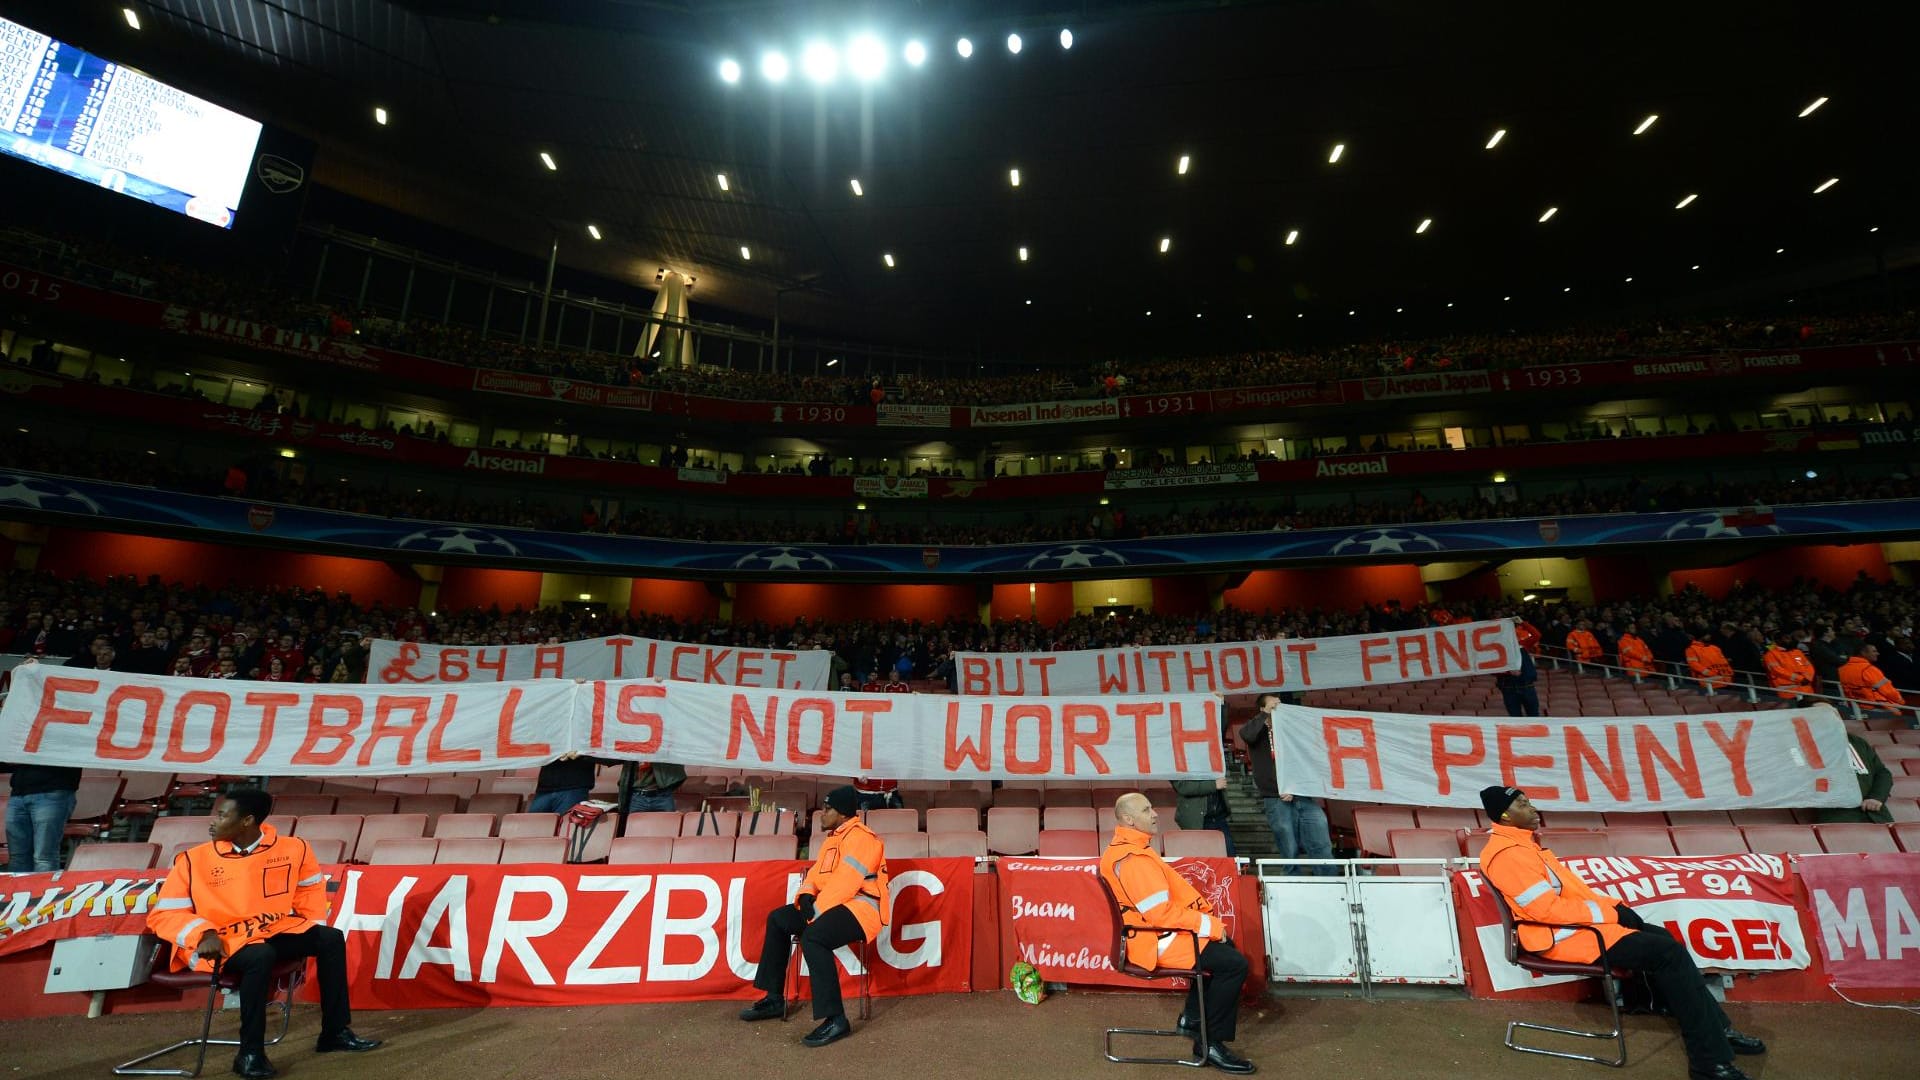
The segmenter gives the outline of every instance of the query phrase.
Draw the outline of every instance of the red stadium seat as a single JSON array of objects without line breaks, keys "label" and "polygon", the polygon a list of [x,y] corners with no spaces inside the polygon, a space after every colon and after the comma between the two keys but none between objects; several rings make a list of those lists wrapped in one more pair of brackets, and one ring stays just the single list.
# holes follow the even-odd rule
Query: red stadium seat
[{"label": "red stadium seat", "polygon": [[1043,808],[1065,807],[1093,808],[1091,788],[1082,787],[1050,787],[1043,793],[1042,804]]},{"label": "red stadium seat", "polygon": [[560,864],[565,862],[567,856],[566,841],[558,837],[517,836],[503,839],[499,862],[503,865],[516,864]]},{"label": "red stadium seat", "polygon": [[492,814],[463,813],[442,815],[432,826],[433,837],[441,839],[472,837],[493,837],[496,822]]},{"label": "red stadium seat", "polygon": [[490,814],[496,817],[500,817],[521,812],[524,801],[520,795],[505,793],[483,793],[472,796],[466,803],[466,812],[477,814]]},{"label": "red stadium seat", "polygon": [[926,811],[925,819],[927,833],[979,830],[982,817],[978,809],[970,807],[936,807]]},{"label": "red stadium seat", "polygon": [[[499,818],[497,834],[502,839],[531,837],[536,838],[552,837],[556,835],[559,821],[558,815],[550,813],[511,813]],[[672,819],[674,827],[678,825],[677,815],[661,815]],[[645,815],[632,815],[637,818]]]},{"label": "red stadium seat", "polygon": [[1097,857],[1100,853],[1098,834],[1091,830],[1041,830],[1037,836],[1037,855],[1044,857]]},{"label": "red stadium seat", "polygon": [[155,866],[161,853],[159,846],[152,843],[101,843],[82,843],[75,847],[67,866],[68,870],[151,869]]},{"label": "red stadium seat", "polygon": [[363,861],[371,865],[429,865],[435,861],[439,842],[433,839],[417,836],[387,836],[376,841],[369,851],[362,853],[367,856]]},{"label": "red stadium seat", "polygon": [[1667,828],[1638,827],[1610,828],[1606,834],[1613,855],[1632,856],[1666,857],[1675,855],[1676,851]]},{"label": "red stadium seat", "polygon": [[461,775],[448,775],[444,776],[429,777],[426,789],[427,794],[453,794],[464,804],[478,793],[481,779],[477,776]]},{"label": "red stadium seat", "polygon": [[1891,798],[1920,799],[1920,776],[1908,775],[1895,775],[1892,780]]},{"label": "red stadium seat", "polygon": [[1614,854],[1607,834],[1601,832],[1581,830],[1540,829],[1537,834],[1538,842],[1561,859],[1584,857],[1607,856]]},{"label": "red stadium seat", "polygon": [[[1410,859],[1456,859],[1460,857],[1459,842],[1456,830],[1441,828],[1390,829],[1388,836],[1390,855],[1395,858]],[[1391,873],[1407,876],[1430,876],[1444,873],[1444,868],[1421,866],[1383,866],[1376,868],[1376,873]]]},{"label": "red stadium seat", "polygon": [[729,810],[696,810],[682,813],[680,837],[722,837],[731,839],[739,834],[740,813]]},{"label": "red stadium seat", "polygon": [[[1664,831],[1670,823],[1665,814],[1657,812],[1615,812],[1602,813],[1605,830],[1610,832],[1620,828],[1656,828]],[[1576,828],[1581,826],[1556,822],[1554,828]]]},{"label": "red stadium seat", "polygon": [[316,862],[323,866],[337,865],[345,862],[345,850],[343,842],[336,838],[315,838],[306,841],[313,852]]},{"label": "red stadium seat", "polygon": [[[883,837],[885,855],[890,859],[912,859],[928,857],[929,849],[927,834],[917,832],[888,834]],[[736,853],[736,861],[747,861],[742,859]]]},{"label": "red stadium seat", "polygon": [[1452,831],[1458,829],[1475,829],[1483,826],[1482,813],[1474,809],[1461,807],[1424,807],[1414,809],[1417,828],[1423,830],[1444,830],[1451,836]]},{"label": "red stadium seat", "polygon": [[1920,800],[1890,798],[1885,804],[1895,822],[1920,822]]},{"label": "red stadium seat", "polygon": [[881,808],[867,811],[865,820],[869,829],[882,836],[917,833],[920,829],[919,812],[909,808]]},{"label": "red stadium seat", "polygon": [[423,814],[426,818],[430,832],[440,816],[458,812],[459,797],[449,793],[436,794],[421,793],[401,795],[397,800],[395,812],[401,814]]},{"label": "red stadium seat", "polygon": [[[769,861],[791,861],[797,858],[797,838],[789,832],[783,835],[754,835],[742,836],[735,841],[733,860],[738,863]],[[894,844],[896,837],[888,836],[885,841],[887,855],[895,855]]]},{"label": "red stadium seat", "polygon": [[1746,840],[1739,828],[1730,824],[1720,825],[1707,825],[1672,826],[1668,831],[1675,853],[1682,856],[1707,856],[1744,853],[1748,850]]},{"label": "red stadium seat", "polygon": [[982,858],[988,855],[987,834],[977,829],[928,832],[928,853],[930,857],[969,857]]},{"label": "red stadium seat", "polygon": [[[1189,830],[1174,829],[1166,832],[1164,836],[1165,858],[1172,859],[1186,857],[1227,857],[1225,836],[1216,829],[1205,829]],[[1045,840],[1047,833],[1042,833],[1043,855],[1045,852]]]},{"label": "red stadium seat", "polygon": [[625,836],[614,839],[610,847],[608,865],[634,865],[667,864],[672,862],[673,838],[657,836]]},{"label": "red stadium seat", "polygon": [[1354,823],[1361,853],[1388,857],[1392,851],[1388,833],[1393,830],[1417,828],[1414,813],[1410,807],[1362,806],[1354,809]]},{"label": "red stadium seat", "polygon": [[68,837],[91,837],[106,833],[111,825],[110,821],[125,781],[117,774],[82,777],[75,795],[75,801],[64,829],[64,835]]},{"label": "red stadium seat", "polygon": [[681,815],[677,812],[641,812],[628,814],[625,835],[673,838],[679,836],[682,825]]},{"label": "red stadium seat", "polygon": [[425,838],[427,833],[427,823],[426,814],[403,814],[377,815],[363,818],[359,838],[352,857],[356,862],[368,862],[370,854],[381,840],[392,838]]},{"label": "red stadium seat", "polygon": [[1047,805],[1042,812],[1043,829],[1098,831],[1097,817],[1093,808],[1067,805]]},{"label": "red stadium seat", "polygon": [[703,863],[721,863],[732,862],[734,858],[735,837],[707,835],[703,836],[684,836],[675,840],[670,862],[678,864]]},{"label": "red stadium seat", "polygon": [[273,810],[275,814],[284,815],[297,818],[316,815],[329,815],[336,812],[337,797],[332,795],[318,794],[293,793],[291,794],[276,794],[273,798]]},{"label": "red stadium seat", "polygon": [[423,794],[428,791],[429,777],[392,776],[377,778],[372,789],[377,793],[400,795]]},{"label": "red stadium seat", "polygon": [[337,841],[342,845],[341,861],[352,861],[363,826],[363,819],[357,815],[336,815],[305,817],[297,823],[294,835],[311,843],[325,839]]},{"label": "red stadium seat", "polygon": [[1740,829],[1746,839],[1749,850],[1757,853],[1780,854],[1820,854],[1823,849],[1816,835],[1810,827],[1799,825],[1775,825],[1741,825]]},{"label": "red stadium seat", "polygon": [[1891,831],[1902,850],[1909,853],[1920,853],[1920,822],[1896,822],[1891,827]]},{"label": "red stadium seat", "polygon": [[1042,806],[1042,794],[1038,789],[1005,787],[994,793],[992,803],[993,807],[1022,807],[1038,809]]},{"label": "red stadium seat", "polygon": [[396,796],[389,794],[376,794],[369,792],[360,793],[342,793],[337,801],[334,813],[338,815],[370,816],[392,814],[395,808]]},{"label": "red stadium seat", "polygon": [[1732,819],[1729,813],[1723,810],[1698,810],[1694,811],[1670,811],[1666,813],[1667,821],[1674,826],[1698,826],[1731,825]]},{"label": "red stadium seat", "polygon": [[1039,846],[1039,811],[1037,807],[1017,807],[997,805],[987,810],[986,819],[989,848],[993,853],[1003,855],[1023,855],[1036,853]]},{"label": "red stadium seat", "polygon": [[1552,810],[1540,812],[1541,827],[1563,830],[1599,831],[1606,828],[1606,821],[1601,813],[1589,811]]},{"label": "red stadium seat", "polygon": [[497,838],[473,836],[462,836],[438,840],[438,849],[434,859],[436,864],[463,864],[496,865],[500,860],[503,841]]},{"label": "red stadium seat", "polygon": [[793,837],[797,828],[796,812],[789,809],[763,807],[760,811],[749,812],[740,820],[741,836],[778,836]]},{"label": "red stadium seat", "polygon": [[1893,853],[1900,849],[1887,825],[1868,822],[1817,824],[1812,827],[1822,846],[1828,853]]}]

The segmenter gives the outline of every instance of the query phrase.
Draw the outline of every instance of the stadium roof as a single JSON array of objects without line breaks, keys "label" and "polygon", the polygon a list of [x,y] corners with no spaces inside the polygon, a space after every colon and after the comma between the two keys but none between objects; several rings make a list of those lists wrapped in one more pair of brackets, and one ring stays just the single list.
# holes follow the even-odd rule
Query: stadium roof
[{"label": "stadium roof", "polygon": [[[1911,239],[1920,104],[1893,7],[1794,3],[1558,5],[1361,0],[1302,2],[796,4],[753,0],[139,0],[139,32],[111,4],[25,3],[15,17],[317,138],[320,183],[542,257],[557,234],[563,264],[648,286],[662,267],[696,276],[695,304],[766,315],[783,289],[785,317],[830,332],[1000,352],[1093,349],[1146,340],[1241,348],[1334,331],[1356,335],[1578,319],[1691,295],[1726,296],[1872,272],[1874,250]],[[834,83],[818,87],[802,72],[805,44],[818,37],[842,51],[863,30],[881,41],[888,68],[871,84],[854,80],[844,60]],[[782,50],[794,70],[778,87],[761,74],[764,52]],[[914,38],[927,44],[927,63],[909,67],[901,50]],[[733,85],[720,77],[727,58],[743,69]]]}]

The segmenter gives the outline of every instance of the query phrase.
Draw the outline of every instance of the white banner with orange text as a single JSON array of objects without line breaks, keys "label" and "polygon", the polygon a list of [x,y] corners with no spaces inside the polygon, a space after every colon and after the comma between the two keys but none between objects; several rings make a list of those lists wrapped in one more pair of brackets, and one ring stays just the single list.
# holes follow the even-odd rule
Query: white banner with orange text
[{"label": "white banner with orange text", "polygon": [[375,639],[369,643],[368,684],[506,682],[545,678],[590,679],[668,679],[729,685],[800,689],[825,689],[829,684],[831,653],[825,650],[788,650],[727,647],[623,636],[613,636],[560,643],[505,646],[454,646]]},{"label": "white banner with orange text", "polygon": [[574,682],[559,680],[400,687],[224,681],[52,668],[36,664],[16,668],[13,691],[0,708],[0,760],[143,771],[190,771],[243,775],[386,775],[516,768],[543,764],[568,751],[609,758],[840,776],[873,775],[907,779],[1053,778],[1095,780],[1210,778],[1224,774],[1220,701],[1212,696],[1061,697],[1044,700],[791,691],[660,680]]},{"label": "white banner with orange text", "polygon": [[1127,693],[1160,694],[1282,692],[1400,683],[1505,672],[1519,667],[1519,650],[1512,622],[1498,620],[1347,636],[1031,653],[955,653],[957,691],[963,695],[1019,696]]},{"label": "white banner with orange text", "polygon": [[1423,806],[1480,806],[1479,789],[1493,785],[1520,787],[1543,810],[1652,811],[1770,807],[1854,806],[1860,799],[1843,723],[1832,707],[1659,717],[1494,718],[1368,713],[1281,705],[1273,718],[1279,790],[1299,795]]}]

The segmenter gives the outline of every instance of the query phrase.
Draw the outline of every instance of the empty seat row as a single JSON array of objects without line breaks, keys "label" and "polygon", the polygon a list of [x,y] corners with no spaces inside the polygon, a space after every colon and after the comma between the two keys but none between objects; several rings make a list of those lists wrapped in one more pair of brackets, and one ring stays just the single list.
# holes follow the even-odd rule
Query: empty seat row
[{"label": "empty seat row", "polygon": [[[1818,811],[1765,808],[1748,810],[1721,811],[1623,812],[1541,811],[1542,830],[1549,832],[1582,831],[1615,833],[1624,829],[1643,829],[1659,832],[1672,827],[1721,826],[1812,825]],[[1351,819],[1358,849],[1364,854],[1391,855],[1390,832],[1415,829],[1465,830],[1484,829],[1489,824],[1483,811],[1460,808],[1431,808],[1368,805],[1351,807]],[[1920,821],[1920,803],[1909,797],[1894,797],[1888,804],[1897,821]],[[1331,817],[1338,819],[1337,805],[1329,807]]]},{"label": "empty seat row", "polygon": [[366,861],[373,865],[475,864],[481,865],[541,863],[545,864],[566,862],[567,842],[559,837],[467,837],[445,838],[417,837],[385,837],[375,843]]},{"label": "empty seat row", "polygon": [[[1668,828],[1638,827],[1598,831],[1542,829],[1537,836],[1541,844],[1562,858],[1606,856],[1697,857],[1744,853],[1788,854],[1920,852],[1920,822],[1897,822],[1890,826],[1876,823],[1672,826]],[[1389,853],[1395,858],[1477,858],[1488,833],[1465,830],[1425,829],[1393,829],[1388,835]]]}]

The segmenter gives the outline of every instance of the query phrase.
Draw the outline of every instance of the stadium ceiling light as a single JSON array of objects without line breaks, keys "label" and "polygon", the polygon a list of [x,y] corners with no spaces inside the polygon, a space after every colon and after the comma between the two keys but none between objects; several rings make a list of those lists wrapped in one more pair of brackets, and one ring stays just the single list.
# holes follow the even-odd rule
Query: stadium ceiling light
[{"label": "stadium ceiling light", "polygon": [[850,185],[853,195],[857,197],[861,197],[865,194],[860,180],[857,178],[850,178]]},{"label": "stadium ceiling light", "polygon": [[1699,271],[1701,268],[1701,264],[1695,264],[1691,266],[1691,270],[1695,271]]},{"label": "stadium ceiling light", "polygon": [[1158,247],[1159,252],[1164,254],[1170,252],[1171,240],[1170,236],[1164,236],[1159,240]]},{"label": "stadium ceiling light", "polygon": [[1026,299],[1024,302],[1025,306],[1031,306],[1033,302],[1031,299]]},{"label": "stadium ceiling light", "polygon": [[1510,302],[1512,296],[1508,295],[1503,297],[1503,302]]},{"label": "stadium ceiling light", "polygon": [[1494,131],[1485,145],[1484,149],[1488,150],[1492,150],[1498,146],[1507,134],[1507,130],[1503,128]]},{"label": "stadium ceiling light", "polygon": [[1557,206],[1548,206],[1538,219],[1538,223],[1546,223],[1556,215],[1558,210]]},{"label": "stadium ceiling light", "polygon": [[1563,293],[1571,293],[1571,286],[1564,286],[1563,289]]},{"label": "stadium ceiling light", "polygon": [[1829,98],[1825,96],[1820,96],[1809,104],[1798,113],[1798,118],[1806,118],[1828,102]]},{"label": "stadium ceiling light", "polygon": [[383,126],[387,125],[389,120],[389,115],[387,110],[383,107],[376,106],[373,111],[376,124]]},{"label": "stadium ceiling light", "polygon": [[142,29],[138,14],[132,7],[124,7],[122,15],[130,28],[137,31]]},{"label": "stadium ceiling light", "polygon": [[550,153],[546,151],[541,151],[539,156],[546,169],[550,171],[557,171],[557,163]]},{"label": "stadium ceiling light", "polygon": [[1449,301],[1445,306],[1450,309],[1450,308],[1454,307],[1454,302]]},{"label": "stadium ceiling light", "polygon": [[895,257],[890,253],[884,253],[882,258],[884,265],[890,269],[895,267]]},{"label": "stadium ceiling light", "polygon": [[587,231],[593,240],[597,241],[602,239],[602,235],[596,224],[587,224]]},{"label": "stadium ceiling light", "polygon": [[1404,307],[1396,307],[1395,311],[1397,315],[1399,313],[1404,313]]},{"label": "stadium ceiling light", "polygon": [[824,366],[828,367],[836,366],[840,362],[840,358],[834,357],[829,360]]},{"label": "stadium ceiling light", "polygon": [[1428,218],[1424,218],[1415,229],[1416,235],[1424,234],[1432,225],[1434,219]]},{"label": "stadium ceiling light", "polygon": [[1776,248],[1776,255],[1784,254],[1786,249],[1784,247]]},{"label": "stadium ceiling light", "polygon": [[1025,263],[1029,258],[1029,251],[1027,247],[1022,246],[1018,248],[1018,260]]},{"label": "stadium ceiling light", "polygon": [[1328,159],[1329,164],[1337,164],[1340,160],[1344,152],[1345,147],[1345,143],[1336,143],[1331,150]]},{"label": "stadium ceiling light", "polygon": [[763,77],[775,84],[783,83],[789,76],[791,69],[790,62],[783,52],[770,51],[762,55],[760,67]]},{"label": "stadium ceiling light", "polygon": [[1674,209],[1679,210],[1685,208],[1695,201],[1698,197],[1697,193],[1689,193],[1684,197],[1675,205]]},{"label": "stadium ceiling light", "polygon": [[1816,187],[1813,192],[1816,195],[1824,192],[1839,182],[1839,177],[1833,177],[1828,179]]},{"label": "stadium ceiling light", "polygon": [[751,261],[751,252],[749,246],[743,245],[739,248],[742,259],[745,261]]},{"label": "stadium ceiling light", "polygon": [[849,70],[857,81],[870,82],[878,79],[884,74],[887,63],[887,50],[880,40],[872,34],[862,34],[853,38],[847,48],[847,64]]},{"label": "stadium ceiling light", "polygon": [[1623,280],[1627,283],[1632,283],[1634,279],[1632,276],[1628,276]]},{"label": "stadium ceiling light", "polygon": [[1018,188],[1021,183],[1020,168],[1014,167],[1009,169],[1009,176],[1010,186]]},{"label": "stadium ceiling light", "polygon": [[829,84],[837,77],[840,63],[839,55],[832,46],[824,41],[817,40],[806,44],[801,59],[801,70],[809,80],[819,85]]},{"label": "stadium ceiling light", "polygon": [[1250,313],[1246,315],[1246,319],[1251,320],[1254,316]]},{"label": "stadium ceiling light", "polygon": [[719,189],[724,192],[730,191],[730,184],[728,176],[724,172],[716,174],[716,178]]},{"label": "stadium ceiling light", "polygon": [[1874,226],[1869,228],[1869,233],[1878,233],[1880,226]]},{"label": "stadium ceiling light", "polygon": [[1304,312],[1300,313],[1296,313],[1296,318],[1304,318]]},{"label": "stadium ceiling light", "polygon": [[1643,134],[1647,131],[1655,124],[1658,119],[1658,114],[1648,114],[1631,133],[1637,136]]},{"label": "stadium ceiling light", "polygon": [[1010,54],[1019,54],[1022,48],[1023,44],[1021,37],[1018,33],[1010,33],[1007,37],[1006,42],[1006,46]]},{"label": "stadium ceiling light", "polygon": [[1357,310],[1350,310],[1349,313],[1350,316],[1357,316]]},{"label": "stadium ceiling light", "polygon": [[721,59],[718,68],[718,74],[722,81],[730,85],[739,83],[742,73],[741,65],[736,60],[730,57]]},{"label": "stadium ceiling light", "polygon": [[1070,29],[1064,28],[1059,32],[1059,41],[1060,47],[1064,50],[1070,50],[1073,45],[1074,37]]},{"label": "stadium ceiling light", "polygon": [[928,52],[924,43],[918,39],[914,39],[907,42],[903,49],[903,58],[908,65],[916,68],[922,66],[927,60]]},{"label": "stadium ceiling light", "polygon": [[963,59],[969,59],[973,54],[974,48],[972,42],[967,37],[960,37],[956,43],[956,50],[959,56]]},{"label": "stadium ceiling light", "polygon": [[1199,319],[1203,318],[1203,314],[1196,312],[1194,318]]},{"label": "stadium ceiling light", "polygon": [[1286,246],[1293,246],[1297,241],[1301,232],[1297,229],[1290,229],[1286,235],[1284,242]]},{"label": "stadium ceiling light", "polygon": [[1177,167],[1177,174],[1183,176],[1188,173],[1190,166],[1190,155],[1183,154],[1178,158]]}]

